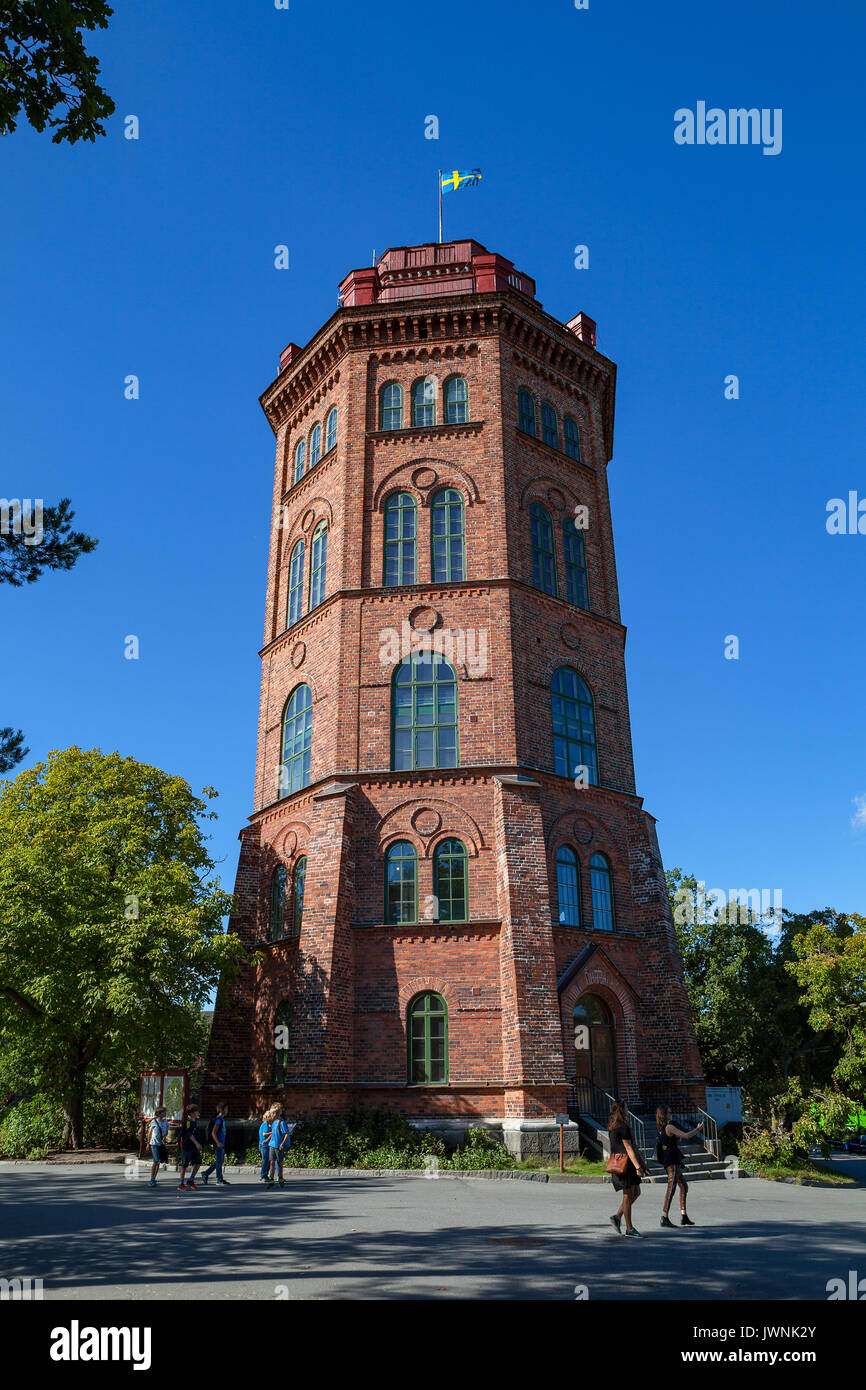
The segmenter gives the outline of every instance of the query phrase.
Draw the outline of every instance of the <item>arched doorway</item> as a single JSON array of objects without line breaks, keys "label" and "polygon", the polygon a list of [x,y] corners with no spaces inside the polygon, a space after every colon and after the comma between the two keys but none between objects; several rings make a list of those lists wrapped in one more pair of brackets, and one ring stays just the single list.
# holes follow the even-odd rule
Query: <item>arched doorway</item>
[{"label": "arched doorway", "polygon": [[579,999],[574,1009],[576,1076],[578,1080],[589,1080],[602,1090],[612,1094],[617,1094],[617,1073],[613,1016],[607,1004],[597,996],[588,993]]}]

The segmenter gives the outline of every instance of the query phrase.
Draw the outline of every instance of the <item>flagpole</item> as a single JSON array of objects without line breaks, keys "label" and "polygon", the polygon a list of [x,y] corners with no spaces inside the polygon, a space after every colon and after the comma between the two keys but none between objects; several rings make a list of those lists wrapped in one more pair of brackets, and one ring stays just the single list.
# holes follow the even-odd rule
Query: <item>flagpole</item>
[{"label": "flagpole", "polygon": [[438,216],[439,232],[438,236],[439,244],[442,244],[443,238],[443,218],[442,195],[442,170],[438,170]]}]

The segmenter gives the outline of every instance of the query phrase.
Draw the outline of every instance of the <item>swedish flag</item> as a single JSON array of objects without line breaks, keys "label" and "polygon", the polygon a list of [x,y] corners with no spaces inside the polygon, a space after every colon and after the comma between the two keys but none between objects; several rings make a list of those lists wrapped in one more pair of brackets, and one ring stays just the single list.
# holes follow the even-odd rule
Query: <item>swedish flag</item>
[{"label": "swedish flag", "polygon": [[441,178],[441,191],[456,191],[465,186],[475,186],[480,182],[482,177],[480,169],[476,168],[468,172],[455,170]]}]

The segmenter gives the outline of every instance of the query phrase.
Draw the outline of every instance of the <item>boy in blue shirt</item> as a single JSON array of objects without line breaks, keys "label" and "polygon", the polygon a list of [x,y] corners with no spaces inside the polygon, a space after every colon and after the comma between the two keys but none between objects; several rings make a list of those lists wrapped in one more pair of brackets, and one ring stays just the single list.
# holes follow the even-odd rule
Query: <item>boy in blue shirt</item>
[{"label": "boy in blue shirt", "polygon": [[278,1105],[271,1127],[271,1132],[269,1152],[270,1156],[270,1172],[268,1182],[273,1187],[275,1171],[278,1171],[279,1187],[284,1187],[283,1168],[285,1153],[290,1144],[291,1130],[289,1125],[283,1117],[283,1108]]},{"label": "boy in blue shirt", "polygon": [[216,1170],[216,1182],[220,1185],[230,1185],[222,1173],[225,1154],[226,1124],[225,1117],[227,1106],[224,1102],[217,1106],[216,1116],[210,1128],[210,1137],[214,1145],[214,1162],[207,1167],[202,1174],[202,1180],[205,1186],[211,1174]]},{"label": "boy in blue shirt", "polygon": [[[201,1146],[198,1135],[198,1107],[193,1104],[187,1107],[181,1128],[180,1145],[180,1182],[177,1190],[196,1190],[194,1179],[201,1162]],[[185,1177],[187,1166],[192,1168],[190,1179],[187,1184]]]},{"label": "boy in blue shirt", "polygon": [[274,1111],[273,1105],[264,1113],[262,1122],[260,1126],[258,1144],[262,1160],[260,1176],[260,1182],[267,1182],[270,1168],[270,1152],[271,1124]]}]

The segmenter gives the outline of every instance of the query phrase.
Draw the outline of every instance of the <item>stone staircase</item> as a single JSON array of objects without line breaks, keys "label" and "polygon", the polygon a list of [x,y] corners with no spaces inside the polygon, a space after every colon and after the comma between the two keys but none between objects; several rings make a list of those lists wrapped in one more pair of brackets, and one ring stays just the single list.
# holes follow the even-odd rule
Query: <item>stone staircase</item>
[{"label": "stone staircase", "polygon": [[[686,1180],[690,1184],[695,1181],[715,1179],[724,1179],[727,1169],[726,1164],[705,1149],[702,1143],[696,1139],[692,1141],[680,1141],[680,1148],[685,1160],[684,1169]],[[660,1184],[667,1184],[667,1174],[656,1158],[656,1140],[657,1134],[654,1116],[640,1116],[644,1120],[647,1143],[642,1152],[643,1157],[651,1174],[645,1181]]]}]

